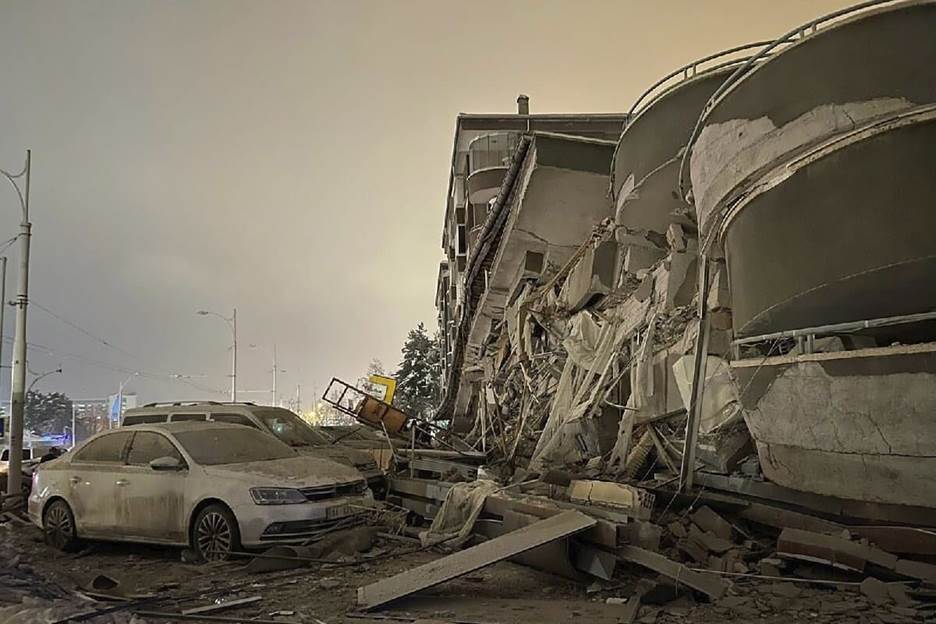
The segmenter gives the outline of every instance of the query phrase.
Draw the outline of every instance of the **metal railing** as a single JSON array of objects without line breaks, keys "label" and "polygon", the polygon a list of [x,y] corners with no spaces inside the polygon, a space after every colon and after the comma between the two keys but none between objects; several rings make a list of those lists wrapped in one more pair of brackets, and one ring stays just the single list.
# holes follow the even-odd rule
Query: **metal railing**
[{"label": "metal railing", "polygon": [[915,0],[866,0],[866,1],[825,15],[810,21],[788,32],[767,44],[758,52],[751,56],[728,77],[710,97],[699,116],[687,143],[680,162],[678,177],[678,194],[687,203],[691,203],[687,196],[687,186],[685,182],[686,168],[693,143],[697,140],[705,121],[719,99],[730,89],[753,72],[756,64],[763,60],[777,48],[795,43],[815,34],[820,26],[832,21],[887,4],[912,4]]},{"label": "metal railing", "polygon": [[637,117],[666,95],[686,81],[699,75],[717,71],[724,68],[743,63],[750,57],[732,58],[710,66],[706,63],[728,56],[767,45],[771,43],[770,41],[760,41],[720,51],[693,61],[672,71],[659,79],[649,87],[637,98],[628,112],[625,124],[614,150],[611,163],[610,182],[610,196],[614,197],[615,175],[615,165],[622,142],[627,130]]}]

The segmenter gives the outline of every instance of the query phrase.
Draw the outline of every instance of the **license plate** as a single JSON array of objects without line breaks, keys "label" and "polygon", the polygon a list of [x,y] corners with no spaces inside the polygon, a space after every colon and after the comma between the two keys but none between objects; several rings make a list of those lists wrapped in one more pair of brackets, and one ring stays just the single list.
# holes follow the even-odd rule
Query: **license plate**
[{"label": "license plate", "polygon": [[330,520],[335,519],[342,518],[351,514],[351,509],[349,505],[336,505],[326,509],[326,519]]}]

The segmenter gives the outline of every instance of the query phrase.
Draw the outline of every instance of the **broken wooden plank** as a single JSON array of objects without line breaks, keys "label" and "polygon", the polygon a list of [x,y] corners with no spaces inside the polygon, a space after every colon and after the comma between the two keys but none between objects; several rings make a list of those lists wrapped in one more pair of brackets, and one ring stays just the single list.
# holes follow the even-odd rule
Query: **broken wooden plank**
[{"label": "broken wooden plank", "polygon": [[231,600],[218,603],[213,603],[184,610],[180,613],[183,615],[202,615],[210,613],[214,613],[219,611],[248,605],[263,600],[262,596],[257,595],[239,599]]},{"label": "broken wooden plank", "polygon": [[366,586],[357,589],[357,602],[362,609],[369,610],[424,589],[431,587],[550,542],[585,530],[595,525],[596,520],[578,512],[568,511],[539,521],[513,532]]},{"label": "broken wooden plank", "polygon": [[696,572],[677,562],[673,561],[662,555],[633,546],[624,546],[618,549],[618,555],[620,559],[640,565],[672,579],[677,585],[682,584],[707,595],[711,599],[716,600],[724,594],[726,587],[717,577]]}]

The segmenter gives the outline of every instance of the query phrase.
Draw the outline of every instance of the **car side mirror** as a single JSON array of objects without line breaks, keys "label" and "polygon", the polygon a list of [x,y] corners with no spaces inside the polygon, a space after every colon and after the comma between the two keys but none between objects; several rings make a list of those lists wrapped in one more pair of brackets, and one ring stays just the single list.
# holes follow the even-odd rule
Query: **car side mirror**
[{"label": "car side mirror", "polygon": [[182,469],[183,465],[177,458],[169,456],[164,456],[151,460],[149,463],[150,468],[157,471],[178,471]]}]

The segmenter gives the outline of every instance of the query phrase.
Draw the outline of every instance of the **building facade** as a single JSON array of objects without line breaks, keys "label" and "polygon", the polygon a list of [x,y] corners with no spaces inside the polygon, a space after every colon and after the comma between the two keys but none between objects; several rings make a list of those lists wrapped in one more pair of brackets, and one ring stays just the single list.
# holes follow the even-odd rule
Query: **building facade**
[{"label": "building facade", "polygon": [[516,115],[460,114],[456,121],[442,238],[444,258],[439,267],[436,295],[442,352],[443,399],[437,417],[453,421],[458,430],[470,425],[473,401],[482,389],[477,385],[479,357],[494,327],[505,321],[503,312],[515,287],[531,274],[539,276],[562,265],[597,223],[613,214],[607,194],[608,173],[615,143],[623,130],[626,114],[530,114],[528,98],[520,96]]}]

